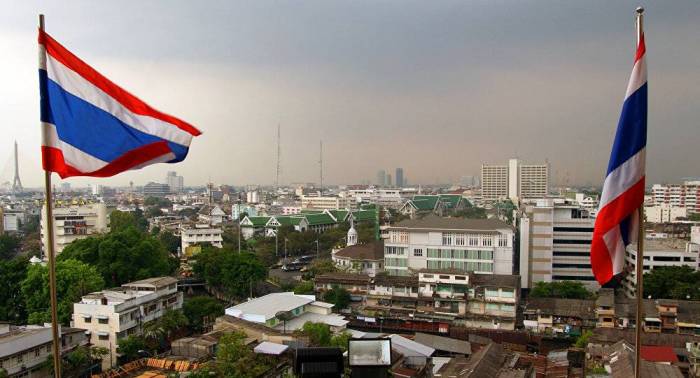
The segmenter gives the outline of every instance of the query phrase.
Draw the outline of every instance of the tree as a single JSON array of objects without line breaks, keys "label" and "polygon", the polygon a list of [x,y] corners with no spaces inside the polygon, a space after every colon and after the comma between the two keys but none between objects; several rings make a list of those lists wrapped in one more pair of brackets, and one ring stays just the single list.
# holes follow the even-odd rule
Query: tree
[{"label": "tree", "polygon": [[580,336],[577,339],[575,343],[575,347],[578,348],[584,349],[587,347],[589,339],[593,334],[593,332],[589,330],[584,330]]},{"label": "tree", "polygon": [[334,304],[334,309],[338,311],[347,308],[351,301],[351,297],[349,292],[346,289],[334,286],[324,294],[324,301]]},{"label": "tree", "polygon": [[[99,347],[78,346],[72,351],[65,355],[62,361],[61,373],[65,376],[72,377],[82,376],[86,369],[90,368],[94,364],[102,360],[109,352],[107,348]],[[53,369],[53,361],[51,358],[51,369]]]},{"label": "tree", "polygon": [[592,297],[592,293],[586,289],[582,283],[575,281],[560,281],[558,282],[537,282],[530,292],[530,296],[534,298],[559,298],[582,299],[587,299]]},{"label": "tree", "polygon": [[172,232],[166,231],[161,231],[158,235],[159,240],[164,247],[167,252],[171,253],[175,253],[181,245],[180,237],[174,235]]},{"label": "tree", "polygon": [[210,322],[215,318],[224,314],[224,306],[219,301],[214,298],[206,296],[197,296],[188,299],[184,302],[183,311],[189,322],[190,326],[195,332],[200,333],[204,331],[205,321],[206,319]]},{"label": "tree", "polygon": [[309,268],[310,273],[314,276],[329,273],[335,272],[338,270],[337,268],[331,259],[319,259],[313,261]]},{"label": "tree", "polygon": [[672,299],[683,299],[700,300],[700,272],[695,271],[693,268],[686,266],[671,266],[667,267],[661,267],[655,268],[648,273],[644,274],[644,297]]},{"label": "tree", "polygon": [[128,212],[124,212],[115,210],[110,213],[110,232],[119,232],[124,230],[130,227],[136,227],[136,220],[134,214]]},{"label": "tree", "polygon": [[24,297],[21,284],[27,275],[29,264],[27,258],[23,257],[16,257],[10,260],[0,260],[0,281],[4,286],[3,290],[0,290],[0,320],[17,324],[26,324],[27,316]]},{"label": "tree", "polygon": [[315,346],[329,346],[331,342],[331,334],[330,327],[326,324],[322,323],[306,322],[302,328],[302,333],[309,338],[310,343]]},{"label": "tree", "polygon": [[295,294],[314,294],[314,283],[311,281],[302,281],[293,288],[294,295]]},{"label": "tree", "polygon": [[246,297],[255,283],[265,279],[267,276],[267,268],[257,259],[255,255],[247,252],[238,253],[226,248],[219,249],[211,247],[203,247],[202,251],[197,256],[197,260],[193,267],[194,273],[205,281],[209,286],[221,291],[230,296],[241,298]]},{"label": "tree", "polygon": [[169,208],[172,207],[172,202],[166,198],[149,196],[150,197],[145,198],[144,202],[144,206],[151,207],[165,208]]},{"label": "tree", "polygon": [[125,363],[126,362],[134,360],[140,357],[139,351],[146,350],[146,343],[143,337],[131,335],[117,341],[118,346],[117,351],[121,356]]},{"label": "tree", "polygon": [[263,376],[273,365],[271,359],[262,355],[255,354],[245,343],[247,335],[239,330],[232,333],[223,335],[219,340],[217,351],[217,368],[219,377],[236,378],[251,378]]},{"label": "tree", "polygon": [[20,244],[21,241],[19,237],[9,234],[2,234],[0,237],[0,259],[9,259],[15,256],[19,251]]},{"label": "tree", "polygon": [[108,286],[112,287],[133,281],[153,277],[169,275],[177,268],[177,260],[170,256],[159,240],[147,233],[143,232],[131,226],[122,229],[118,228],[108,234],[90,237],[74,241],[66,247],[56,260],[60,261],[71,259],[75,259],[94,266],[101,275]]},{"label": "tree", "polygon": [[[77,260],[63,260],[56,263],[56,286],[58,301],[58,319],[60,323],[66,325],[70,322],[73,309],[73,303],[80,301],[81,297],[89,293],[101,290],[104,286],[104,281],[95,268]],[[26,301],[26,309],[29,315],[28,323],[37,324],[51,321],[50,310],[48,271],[48,267],[37,264],[29,267],[26,278],[21,282],[21,289]]]}]

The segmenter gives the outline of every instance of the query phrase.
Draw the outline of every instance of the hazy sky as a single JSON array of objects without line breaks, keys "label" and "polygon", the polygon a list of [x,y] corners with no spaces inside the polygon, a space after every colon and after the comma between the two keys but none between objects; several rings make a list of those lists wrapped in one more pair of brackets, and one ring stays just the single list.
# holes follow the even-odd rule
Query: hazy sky
[{"label": "hazy sky", "polygon": [[[0,0],[0,121],[5,137],[0,140],[0,181],[12,180],[11,149],[14,138],[20,143],[21,173],[25,186],[41,186],[36,31],[37,13],[45,13],[47,32],[102,73],[158,109],[189,121],[204,132],[193,141],[187,161],[176,165],[161,164],[100,181],[108,186],[162,180],[168,169],[184,174],[186,186],[211,180],[219,184],[274,183],[277,124],[282,125],[282,182],[318,181],[319,139],[324,141],[325,182],[352,183],[375,179],[377,169],[401,166],[412,183],[444,182],[479,173],[481,162],[497,163],[516,156],[528,161],[550,160],[555,183],[568,176],[570,184],[601,183],[635,50],[634,11],[639,2],[623,1],[330,1],[76,1],[44,2]],[[700,1],[645,3],[649,84],[648,182],[675,181],[687,176],[700,176],[697,153],[700,140]],[[98,179],[69,179],[75,185],[85,185]]]}]

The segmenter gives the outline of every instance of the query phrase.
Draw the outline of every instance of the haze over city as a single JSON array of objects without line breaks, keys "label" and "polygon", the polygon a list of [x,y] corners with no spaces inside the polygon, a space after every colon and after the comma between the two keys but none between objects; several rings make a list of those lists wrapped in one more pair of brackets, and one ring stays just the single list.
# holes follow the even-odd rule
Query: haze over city
[{"label": "haze over city", "polygon": [[[104,74],[164,112],[177,115],[204,131],[193,143],[188,158],[179,165],[157,165],[101,181],[108,186],[162,180],[167,170],[177,170],[191,186],[211,181],[231,184],[274,183],[277,128],[282,125],[282,183],[318,181],[319,139],[324,143],[324,182],[342,184],[372,181],[377,170],[403,167],[411,184],[458,181],[462,175],[478,176],[481,163],[501,163],[514,156],[531,162],[551,161],[554,185],[568,176],[570,184],[601,185],[634,51],[634,2],[433,2],[411,1],[199,2],[171,1],[166,8],[160,2],[7,2],[3,2],[0,14],[0,49],[16,52],[3,57],[0,92],[0,121],[7,132],[0,144],[1,181],[12,180],[12,143],[15,138],[20,146],[20,170],[25,186],[41,186],[36,47],[37,13],[47,14],[47,31]],[[700,98],[698,75],[700,2],[684,1],[671,4],[651,3],[646,8],[653,16],[647,24],[650,97],[647,182],[673,182],[698,174],[697,165],[687,154],[699,144],[698,121],[700,109],[688,100]],[[69,182],[80,185],[96,181],[77,177]]]}]

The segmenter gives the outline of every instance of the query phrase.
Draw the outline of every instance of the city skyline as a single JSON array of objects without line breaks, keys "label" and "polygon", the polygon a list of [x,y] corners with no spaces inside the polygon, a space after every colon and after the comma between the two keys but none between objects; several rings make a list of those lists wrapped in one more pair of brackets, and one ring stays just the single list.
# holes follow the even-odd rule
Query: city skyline
[{"label": "city skyline", "polygon": [[[176,165],[161,165],[103,180],[77,178],[66,180],[77,187],[95,182],[123,186],[163,180],[167,171],[176,171],[192,185],[214,182],[240,184],[272,184],[275,180],[276,127],[281,124],[281,183],[318,181],[318,138],[324,142],[324,183],[337,184],[372,182],[381,167],[403,167],[413,184],[458,182],[462,176],[477,176],[482,163],[498,163],[514,157],[533,163],[551,161],[553,185],[567,181],[573,185],[601,185],[619,112],[622,89],[631,69],[630,52],[634,51],[632,1],[589,8],[579,4],[555,4],[544,8],[539,3],[500,4],[449,2],[428,5],[417,2],[399,2],[371,3],[186,3],[148,3],[98,4],[87,2],[42,4],[37,2],[7,3],[0,19],[0,46],[18,52],[3,62],[3,86],[0,90],[0,122],[11,130],[0,146],[1,180],[11,182],[13,170],[6,170],[14,138],[19,142],[20,172],[24,187],[41,186],[36,65],[36,17],[41,11],[47,15],[47,31],[103,73],[163,111],[179,115],[205,132],[194,144],[187,161]],[[700,36],[694,23],[700,14],[700,3],[684,2],[672,7],[651,4],[647,7],[650,85],[648,182],[680,182],[683,178],[700,174],[684,153],[700,142],[696,127],[699,110],[688,101],[700,96],[700,88],[689,80],[700,58],[690,47]],[[112,33],[126,25],[131,29],[122,33]]]}]

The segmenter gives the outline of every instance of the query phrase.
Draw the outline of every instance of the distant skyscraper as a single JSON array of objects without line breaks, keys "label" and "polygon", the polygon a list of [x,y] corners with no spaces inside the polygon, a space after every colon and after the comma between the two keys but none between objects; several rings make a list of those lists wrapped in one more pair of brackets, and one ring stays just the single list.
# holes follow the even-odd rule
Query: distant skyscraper
[{"label": "distant skyscraper", "polygon": [[396,188],[397,187],[403,187],[404,185],[403,168],[396,168],[395,175]]},{"label": "distant skyscraper", "polygon": [[166,177],[166,183],[169,188],[171,193],[179,193],[183,190],[184,184],[184,180],[183,176],[178,176],[175,171],[168,171]]},{"label": "distant skyscraper", "polygon": [[391,174],[386,174],[386,179],[385,186],[390,187],[392,186],[392,178]]},{"label": "distant skyscraper", "polygon": [[386,171],[384,170],[379,170],[377,173],[376,180],[376,184],[379,186],[384,186],[386,183]]}]

